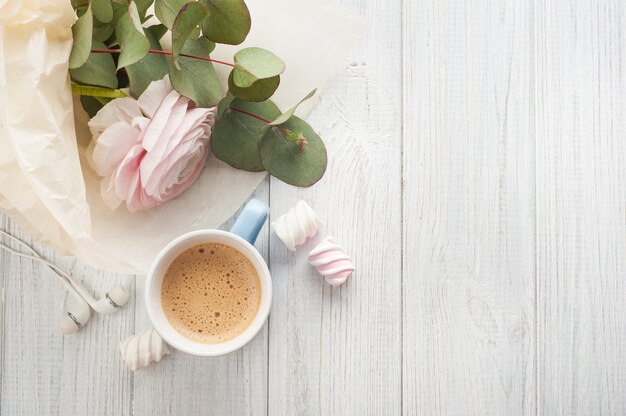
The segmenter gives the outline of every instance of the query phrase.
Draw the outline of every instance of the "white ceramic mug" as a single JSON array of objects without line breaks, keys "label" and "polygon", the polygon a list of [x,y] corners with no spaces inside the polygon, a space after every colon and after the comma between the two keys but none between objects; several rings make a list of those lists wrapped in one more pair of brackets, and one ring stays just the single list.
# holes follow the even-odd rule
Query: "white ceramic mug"
[{"label": "white ceramic mug", "polygon": [[[254,242],[265,222],[269,211],[268,207],[258,200],[252,199],[246,206],[229,232],[217,230],[201,230],[188,233],[179,237],[166,246],[157,256],[147,276],[145,291],[145,302],[149,317],[156,330],[167,343],[174,348],[187,353],[200,356],[217,356],[230,353],[246,345],[262,328],[269,314],[272,298],[272,283],[270,273],[266,263],[260,254],[253,246]],[[245,255],[255,267],[261,282],[262,293],[260,305],[256,315],[250,326],[235,338],[223,343],[215,344],[204,344],[193,341],[185,337],[175,330],[166,317],[161,302],[161,288],[164,276],[172,262],[187,249],[202,243],[217,243],[229,245]]]}]

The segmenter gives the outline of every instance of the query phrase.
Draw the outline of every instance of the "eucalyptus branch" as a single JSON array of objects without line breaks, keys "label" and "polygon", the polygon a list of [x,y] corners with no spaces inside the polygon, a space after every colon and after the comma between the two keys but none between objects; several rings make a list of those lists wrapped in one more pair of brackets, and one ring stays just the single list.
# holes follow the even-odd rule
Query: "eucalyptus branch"
[{"label": "eucalyptus branch", "polygon": [[[259,47],[245,47],[235,52],[232,59],[225,61],[211,58],[209,54],[217,44],[240,45],[249,35],[252,23],[246,0],[221,0],[199,1],[177,0],[67,0],[82,13],[72,28],[73,44],[69,64],[73,93],[88,96],[82,103],[92,116],[104,105],[117,98],[130,96],[139,98],[152,83],[168,77],[173,88],[200,108],[219,107],[219,115],[216,119],[211,132],[212,151],[217,158],[236,168],[251,171],[265,170],[282,181],[297,186],[311,186],[322,177],[327,165],[327,154],[323,141],[307,122],[293,115],[299,104],[315,95],[314,90],[287,111],[282,111],[270,100],[281,83],[281,76],[285,70],[285,62],[272,52]],[[230,73],[227,81],[228,97],[223,96],[223,83],[214,67],[204,62],[226,66]],[[159,39],[168,32],[172,38],[172,51],[160,50]],[[148,10],[153,5],[154,16],[161,24],[145,27]],[[305,151],[300,154],[294,154],[294,145]],[[229,117],[222,116],[226,108],[232,111]]]},{"label": "eucalyptus branch", "polygon": [[[178,55],[181,56],[199,60],[207,61],[224,65],[234,68],[236,65],[232,63],[228,62],[200,56],[182,53]],[[92,49],[90,53],[121,53],[121,49]],[[147,53],[167,55],[172,55],[173,52],[154,49],[150,49]]]}]

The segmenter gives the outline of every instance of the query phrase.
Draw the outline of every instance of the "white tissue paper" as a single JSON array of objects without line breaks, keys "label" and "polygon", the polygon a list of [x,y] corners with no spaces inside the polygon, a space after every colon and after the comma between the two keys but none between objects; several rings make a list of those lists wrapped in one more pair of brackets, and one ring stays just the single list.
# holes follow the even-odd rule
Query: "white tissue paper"
[{"label": "white tissue paper", "polygon": [[[82,156],[91,138],[87,124],[87,116],[79,105],[73,105],[68,69],[68,60],[71,49],[71,26],[76,18],[69,0],[0,0],[0,207],[35,239],[48,244],[64,254],[74,255],[94,267],[125,273],[145,273],[159,250],[177,236],[192,230],[218,227],[235,213],[265,177],[265,173],[251,173],[234,169],[212,157],[194,185],[178,198],[159,207],[141,213],[131,213],[123,206],[111,212],[100,199],[99,179]],[[360,35],[364,25],[362,19],[327,0],[248,0],[254,26],[246,42],[236,47],[222,47],[213,54],[218,59],[231,60],[235,50],[247,46],[259,46],[273,51],[286,62],[287,68],[274,101],[286,110],[312,89],[326,84]],[[316,102],[312,99],[301,107],[300,115],[306,115]]]}]

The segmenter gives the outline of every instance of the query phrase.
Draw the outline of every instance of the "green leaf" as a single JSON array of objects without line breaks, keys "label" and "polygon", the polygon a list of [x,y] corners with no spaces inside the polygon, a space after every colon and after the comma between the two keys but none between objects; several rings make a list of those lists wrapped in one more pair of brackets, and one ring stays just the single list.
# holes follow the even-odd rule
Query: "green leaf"
[{"label": "green leaf", "polygon": [[91,6],[89,6],[86,11],[75,23],[72,27],[73,43],[71,54],[69,60],[69,68],[72,69],[82,66],[87,60],[90,54],[92,41],[93,23],[93,18],[91,10]]},{"label": "green leaf", "polygon": [[104,104],[94,97],[88,96],[80,96],[80,101],[82,106],[89,116],[92,119],[97,113],[104,105]]},{"label": "green leaf", "polygon": [[113,18],[110,24],[116,28],[119,21],[119,20],[124,14],[128,12],[129,5],[116,2],[112,2],[113,16]]},{"label": "green leaf", "polygon": [[168,28],[165,25],[161,24],[156,24],[149,27],[148,26],[148,30],[151,30],[157,41],[160,41],[163,36],[168,32]]},{"label": "green leaf", "polygon": [[[169,70],[169,66],[165,55],[152,53],[148,53],[145,57],[135,64],[126,67],[126,71],[129,79],[130,95],[136,98],[140,96],[152,81],[160,80],[168,74]],[[151,49],[162,50],[157,36],[155,32],[154,26],[145,29],[146,35],[150,42]]]},{"label": "green leaf", "polygon": [[[263,167],[273,176],[288,184],[303,187],[311,186],[322,178],[325,172],[327,164],[327,153],[323,142],[317,134],[305,121],[293,116],[281,126],[271,127],[262,138],[260,144],[260,153]],[[293,141],[293,137],[284,136],[294,132],[306,139],[306,143]]]},{"label": "green leaf", "polygon": [[205,19],[203,23],[203,35],[214,42],[226,44],[237,45],[243,42],[249,33],[251,26],[251,20],[249,11],[244,0],[203,0],[210,13]]},{"label": "green leaf", "polygon": [[259,141],[269,127],[266,123],[251,116],[234,110],[232,108],[243,110],[267,119],[272,119],[280,114],[278,107],[270,101],[258,103],[252,103],[234,99],[214,125],[212,133],[212,146],[213,152],[217,158],[236,168],[251,171],[263,171],[264,167],[261,162],[259,150]]},{"label": "green leaf", "polygon": [[[139,15],[142,19],[140,20],[145,21],[146,13],[149,8],[153,4],[154,0],[134,0],[137,6]],[[110,1],[112,0],[107,0]]]},{"label": "green leaf", "polygon": [[283,124],[291,118],[300,104],[314,96],[317,90],[318,89],[314,89],[288,111],[282,114],[271,123],[272,126],[279,125]]},{"label": "green leaf", "polygon": [[259,79],[254,76],[239,67],[235,67],[232,71],[233,79],[233,83],[237,86],[241,88],[247,88],[253,85]]},{"label": "green leaf", "polygon": [[253,84],[255,79],[260,80],[274,77],[281,74],[285,69],[285,63],[273,53],[261,48],[252,47],[240,50],[235,54],[234,59],[236,66],[239,71],[236,73],[237,77],[234,81],[237,86],[245,88],[249,87]]},{"label": "green leaf", "polygon": [[155,0],[155,12],[156,16],[160,22],[164,24],[170,31],[173,27],[174,21],[183,6],[189,0]]},{"label": "green leaf", "polygon": [[115,29],[113,25],[107,24],[107,25],[98,26],[98,27],[94,26],[93,35],[93,39],[96,40],[103,42],[107,41],[113,34],[115,30]]},{"label": "green leaf", "polygon": [[97,20],[103,23],[110,23],[113,18],[113,10],[112,5],[110,0],[91,0],[91,6],[93,10],[93,14]]},{"label": "green leaf", "polygon": [[107,0],[112,3],[115,8],[116,3],[127,9],[131,2],[135,3],[137,8],[138,14],[142,21],[146,21],[146,13],[149,8],[153,4],[154,0],[132,0],[134,1],[126,0]]},{"label": "green leaf", "polygon": [[233,79],[233,72],[232,70],[228,81],[229,91],[238,98],[248,101],[260,102],[269,99],[274,94],[280,83],[280,76],[276,76],[272,78],[258,80],[248,88],[241,88],[234,84]]},{"label": "green leaf", "polygon": [[116,29],[116,36],[120,46],[121,52],[118,59],[118,68],[126,67],[139,61],[147,55],[150,48],[150,42],[146,36],[142,27],[137,6],[132,0],[128,8],[128,12],[120,17]]},{"label": "green leaf", "polygon": [[184,4],[174,21],[172,32],[172,57],[175,65],[178,66],[178,57],[189,38],[198,30],[198,26],[208,14],[208,11],[205,6],[197,2],[191,2]]},{"label": "green leaf", "polygon": [[219,103],[218,106],[217,117],[218,119],[222,118],[223,115],[225,111],[229,108],[231,104],[236,98],[232,94],[228,93]]},{"label": "green leaf", "polygon": [[[110,88],[117,88],[118,84],[116,73],[116,67],[113,58],[111,54],[101,53],[91,53],[84,65],[75,69],[70,69],[70,73],[72,80],[78,83],[105,87]],[[106,49],[105,45],[100,41],[93,39],[93,49]]]},{"label": "green leaf", "polygon": [[[179,66],[177,67],[174,62],[170,62],[170,79],[174,88],[181,94],[193,100],[198,107],[209,108],[217,105],[223,95],[222,89],[212,62],[206,61],[184,56],[180,56],[178,62]],[[200,57],[208,58],[215,46],[214,43],[205,38],[189,39],[180,52]]]}]

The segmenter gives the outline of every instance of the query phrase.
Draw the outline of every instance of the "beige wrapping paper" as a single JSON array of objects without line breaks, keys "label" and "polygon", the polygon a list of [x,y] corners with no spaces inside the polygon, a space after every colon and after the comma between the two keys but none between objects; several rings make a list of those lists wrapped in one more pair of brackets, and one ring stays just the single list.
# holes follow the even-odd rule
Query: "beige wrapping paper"
[{"label": "beige wrapping paper", "polygon": [[[66,254],[74,255],[92,266],[124,273],[145,273],[157,252],[176,236],[195,229],[217,227],[234,214],[264,178],[265,173],[252,173],[236,170],[211,157],[196,183],[179,198],[149,211],[131,214],[124,206],[112,212],[102,203],[99,192],[99,179],[84,161],[82,154],[90,139],[86,115],[79,106],[73,106],[67,65],[71,47],[71,26],[76,18],[68,0],[0,0],[0,208],[35,238]],[[245,44],[236,48],[224,47],[216,51],[216,57],[232,61],[232,52],[244,46],[259,46],[272,50],[285,60],[288,67],[275,101],[283,108],[288,108],[313,88],[325,86],[362,31],[363,21],[346,10],[325,0],[314,2],[302,0],[248,0],[254,26]],[[310,100],[300,114],[307,114],[316,100]]]}]

